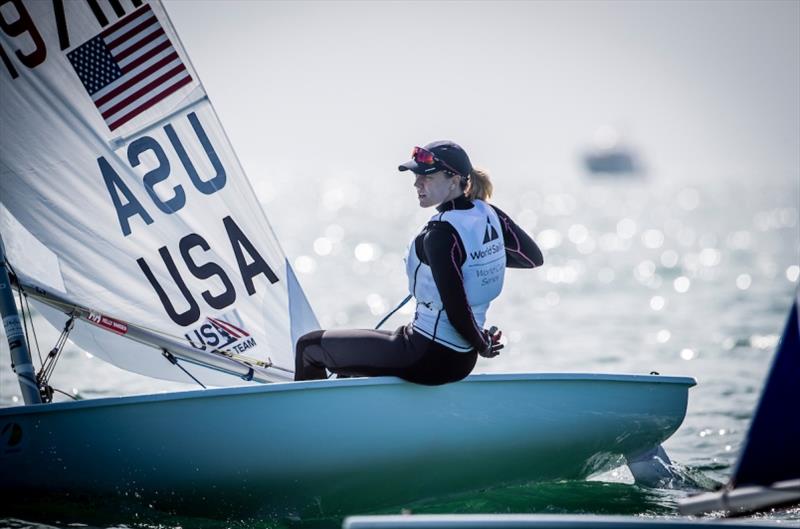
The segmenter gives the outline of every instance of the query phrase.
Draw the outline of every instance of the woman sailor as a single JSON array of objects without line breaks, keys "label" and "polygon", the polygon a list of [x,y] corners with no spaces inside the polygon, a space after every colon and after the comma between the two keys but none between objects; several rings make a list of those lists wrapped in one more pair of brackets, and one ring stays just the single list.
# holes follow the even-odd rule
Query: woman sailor
[{"label": "woman sailor", "polygon": [[471,372],[479,355],[490,358],[496,356],[503,346],[499,341],[501,332],[483,330],[487,308],[502,290],[505,268],[533,268],[543,263],[542,254],[535,242],[502,211],[486,202],[492,192],[492,185],[486,172],[473,168],[466,151],[452,141],[438,141],[414,149],[411,160],[399,166],[399,170],[414,172],[419,205],[424,208],[436,206],[437,212],[410,244],[406,264],[410,293],[416,300],[416,310],[413,322],[394,330],[321,330],[305,334],[297,342],[295,380],[327,379],[326,369],[340,376],[367,376],[394,375],[419,384],[436,385],[461,380]]}]

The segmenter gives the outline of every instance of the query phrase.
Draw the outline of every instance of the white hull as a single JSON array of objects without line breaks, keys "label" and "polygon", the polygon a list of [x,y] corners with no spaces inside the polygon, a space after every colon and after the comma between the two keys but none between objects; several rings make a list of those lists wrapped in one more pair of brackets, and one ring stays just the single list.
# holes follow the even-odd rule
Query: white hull
[{"label": "white hull", "polygon": [[362,512],[442,494],[472,490],[505,483],[583,478],[618,461],[620,455],[634,456],[658,446],[678,428],[685,416],[690,378],[654,376],[574,374],[472,375],[462,382],[436,387],[417,386],[393,378],[347,379],[206,390],[0,409],[2,440],[0,494],[21,496],[118,494],[137,497],[154,506],[188,512],[259,513],[279,515]]}]

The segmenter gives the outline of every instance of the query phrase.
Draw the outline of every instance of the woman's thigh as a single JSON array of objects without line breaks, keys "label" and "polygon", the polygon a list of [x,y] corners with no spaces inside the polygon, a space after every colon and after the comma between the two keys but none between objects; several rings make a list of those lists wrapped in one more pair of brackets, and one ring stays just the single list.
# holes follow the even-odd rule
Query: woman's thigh
[{"label": "woman's thigh", "polygon": [[318,354],[323,354],[321,359],[329,370],[346,374],[375,375],[380,374],[398,374],[419,361],[425,351],[415,346],[408,336],[405,328],[401,328],[393,332],[381,330],[361,329],[324,331],[321,337]]}]

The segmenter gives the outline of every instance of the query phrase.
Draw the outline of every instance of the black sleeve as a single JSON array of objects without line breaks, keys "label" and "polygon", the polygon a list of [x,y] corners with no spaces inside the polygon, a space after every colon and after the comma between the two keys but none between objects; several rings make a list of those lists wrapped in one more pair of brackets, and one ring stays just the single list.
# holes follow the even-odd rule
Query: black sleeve
[{"label": "black sleeve", "polygon": [[533,239],[506,214],[501,210],[493,205],[491,206],[497,214],[501,223],[506,249],[506,259],[508,268],[533,268],[543,265],[543,256],[541,251]]},{"label": "black sleeve", "polygon": [[423,240],[423,247],[425,254],[425,260],[430,267],[447,316],[453,326],[474,348],[480,351],[489,346],[481,330],[478,326],[466,297],[461,268],[466,258],[463,245],[456,231],[449,223],[430,223]]}]

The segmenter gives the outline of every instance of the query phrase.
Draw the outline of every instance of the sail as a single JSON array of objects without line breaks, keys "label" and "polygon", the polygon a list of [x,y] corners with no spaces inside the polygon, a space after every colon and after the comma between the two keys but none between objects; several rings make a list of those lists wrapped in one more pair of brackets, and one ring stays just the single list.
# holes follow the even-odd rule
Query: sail
[{"label": "sail", "polygon": [[800,458],[797,451],[800,446],[800,374],[800,315],[797,308],[800,303],[800,290],[798,290],[776,354],[749,430],[734,474],[731,480],[731,486],[757,485],[768,486],[781,481],[800,479]]},{"label": "sail", "polygon": [[[245,175],[198,78],[160,2],[135,0],[112,2],[29,2],[14,0],[0,6],[0,226],[9,259],[21,281],[92,311],[92,318],[74,329],[71,339],[95,355],[128,370],[160,378],[183,381],[188,378],[163,358],[159,349],[123,340],[128,325],[158,333],[201,351],[218,351],[250,363],[267,363],[278,381],[290,377],[294,362],[293,343],[300,334],[319,327],[315,316]],[[190,367],[204,383],[231,384],[237,380],[218,379],[201,366]],[[67,318],[60,312],[41,308],[43,315],[60,327]]]}]

